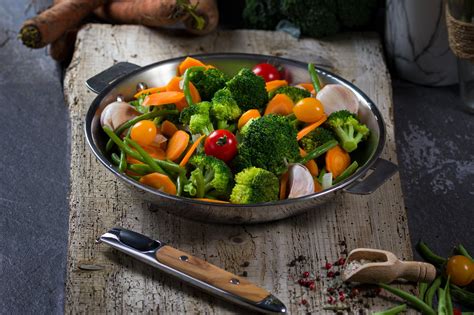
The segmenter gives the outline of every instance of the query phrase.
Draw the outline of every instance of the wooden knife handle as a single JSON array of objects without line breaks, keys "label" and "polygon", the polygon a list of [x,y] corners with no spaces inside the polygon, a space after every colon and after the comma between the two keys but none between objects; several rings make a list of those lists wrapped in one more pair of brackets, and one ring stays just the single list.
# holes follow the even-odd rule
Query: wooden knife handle
[{"label": "wooden knife handle", "polygon": [[156,257],[159,262],[170,267],[208,284],[253,302],[257,303],[263,300],[271,294],[269,292],[244,279],[207,262],[167,245],[165,245],[156,252]]}]

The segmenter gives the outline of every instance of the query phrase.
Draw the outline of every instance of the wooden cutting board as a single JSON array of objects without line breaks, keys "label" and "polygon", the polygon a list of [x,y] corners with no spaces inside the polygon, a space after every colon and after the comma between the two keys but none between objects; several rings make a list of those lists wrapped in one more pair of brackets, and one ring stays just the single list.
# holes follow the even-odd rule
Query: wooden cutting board
[{"label": "wooden cutting board", "polygon": [[[387,125],[387,142],[382,156],[397,164],[395,148],[390,77],[383,59],[382,48],[378,37],[373,34],[347,34],[325,41],[306,39],[297,40],[284,33],[246,30],[217,32],[205,37],[197,38],[153,30],[139,26],[94,25],[85,26],[79,33],[74,56],[66,74],[64,87],[71,120],[71,182],[66,313],[158,313],[162,314],[191,313],[221,314],[247,311],[199,291],[103,245],[95,245],[95,239],[111,227],[120,226],[131,229],[161,240],[239,275],[246,274],[250,280],[272,292],[286,304],[290,313],[310,312],[323,314],[327,299],[327,282],[316,282],[316,290],[311,291],[295,282],[303,271],[325,274],[321,267],[327,261],[333,262],[341,256],[341,252],[358,247],[371,247],[389,250],[408,260],[412,254],[402,193],[398,174],[371,195],[363,196],[344,194],[338,203],[328,206],[323,210],[310,212],[296,217],[267,224],[230,226],[200,223],[182,219],[155,208],[137,198],[96,160],[86,144],[83,128],[86,111],[95,95],[86,89],[85,80],[121,60],[143,65],[178,56],[211,52],[242,52],[275,55],[318,64],[329,68],[360,87],[379,107]],[[383,309],[394,304],[387,300],[368,298],[360,306],[367,303],[371,311]],[[300,303],[302,299],[308,300],[306,306]],[[305,258],[301,261],[294,261],[300,256]]]}]

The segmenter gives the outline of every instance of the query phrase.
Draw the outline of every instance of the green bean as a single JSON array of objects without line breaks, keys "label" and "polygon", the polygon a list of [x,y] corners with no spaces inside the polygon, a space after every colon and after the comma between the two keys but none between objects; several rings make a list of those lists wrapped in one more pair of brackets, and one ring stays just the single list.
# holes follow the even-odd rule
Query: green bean
[{"label": "green bean", "polygon": [[322,179],[325,174],[326,174],[326,170],[325,167],[323,167],[320,172],[318,178],[319,183],[322,183]]},{"label": "green bean", "polygon": [[[179,110],[161,110],[157,107],[150,112],[136,117],[126,122],[116,129],[114,132],[117,135],[121,134],[124,131],[138,122],[142,120],[145,120],[154,118],[160,116],[170,115],[175,114],[179,114]],[[106,151],[108,152],[112,149],[114,141],[110,139],[109,140],[106,145]]]},{"label": "green bean", "polygon": [[186,182],[186,177],[184,173],[180,174],[179,174],[176,181],[177,189],[177,196],[181,196],[184,188],[184,186]]},{"label": "green bean", "polygon": [[474,293],[461,288],[451,283],[450,286],[450,292],[453,297],[460,303],[470,307],[474,307]]},{"label": "green bean", "polygon": [[445,291],[446,310],[449,315],[453,314],[453,306],[450,291],[450,285],[449,287],[450,280],[448,275],[448,279],[445,286],[444,293]]},{"label": "green bean", "polygon": [[395,315],[406,310],[407,309],[407,305],[406,304],[402,304],[397,306],[383,311],[372,313],[372,315]]},{"label": "green bean", "polygon": [[120,158],[116,153],[112,153],[111,156],[112,163],[117,166],[119,166],[120,162]]},{"label": "green bean", "polygon": [[473,258],[462,244],[459,244],[456,249],[460,254],[468,258],[473,262],[474,262],[474,259]]},{"label": "green bean", "polygon": [[308,64],[308,69],[313,85],[314,88],[317,93],[319,93],[321,89],[321,86],[317,72],[313,64],[311,63]]},{"label": "green bean", "polygon": [[149,165],[145,164],[130,164],[128,168],[135,173],[139,174],[140,175],[145,175],[153,172],[153,171]]},{"label": "green bean", "polygon": [[125,171],[127,167],[127,163],[126,154],[125,152],[121,150],[120,155],[119,171],[122,173],[125,172]]},{"label": "green bean", "polygon": [[425,295],[428,288],[428,283],[424,282],[419,282],[418,285],[419,295],[418,293],[419,298],[423,300]]},{"label": "green bean", "polygon": [[136,150],[141,156],[145,162],[145,163],[149,165],[153,171],[167,175],[168,175],[155,161],[139,144],[134,141],[130,139],[125,139],[125,143],[128,144],[128,143],[136,149]]},{"label": "green bean", "polygon": [[427,261],[433,264],[438,267],[441,267],[447,260],[444,258],[435,254],[423,241],[420,241],[416,246],[416,248],[419,254]]},{"label": "green bean", "polygon": [[190,90],[189,84],[190,78],[190,74],[193,72],[201,70],[205,70],[205,67],[201,66],[192,66],[194,67],[189,67],[185,72],[183,77],[183,91],[187,103],[189,107],[190,106],[194,104]]},{"label": "green bean", "polygon": [[336,140],[331,140],[327,142],[318,147],[311,151],[304,157],[303,157],[299,163],[304,164],[311,160],[315,159],[325,153],[330,149],[339,144]]},{"label": "green bean", "polygon": [[437,290],[440,286],[442,281],[441,276],[439,276],[433,281],[431,285],[428,289],[426,293],[424,298],[424,302],[429,306],[431,307],[433,303],[433,299],[435,294]]},{"label": "green bean", "polygon": [[153,123],[157,126],[162,122],[163,118],[162,116],[157,116],[159,117],[155,117],[153,120]]},{"label": "green bean", "polygon": [[128,155],[144,163],[144,159],[138,153],[134,151],[125,144],[111,129],[105,126],[104,125],[103,129],[110,138],[119,148],[119,149],[123,151]]},{"label": "green bean", "polygon": [[421,312],[426,315],[436,315],[436,312],[428,305],[420,299],[417,297],[405,291],[390,286],[382,283],[378,285],[393,294],[398,296],[402,298],[413,305],[413,306]]},{"label": "green bean", "polygon": [[[446,305],[446,296],[445,292],[442,288],[438,288],[438,310],[437,308],[438,313],[436,314],[441,315],[448,315]],[[451,315],[452,313],[448,314]]]},{"label": "green bean", "polygon": [[141,177],[142,176],[137,176],[128,174],[128,176],[137,181],[139,181]]},{"label": "green bean", "polygon": [[358,164],[357,161],[355,161],[350,165],[337,177],[335,179],[332,184],[336,184],[344,180],[354,173],[358,168]]},{"label": "green bean", "polygon": [[155,162],[162,167],[165,171],[170,172],[177,174],[179,174],[186,173],[186,169],[171,161],[169,161],[159,160],[155,159]]}]

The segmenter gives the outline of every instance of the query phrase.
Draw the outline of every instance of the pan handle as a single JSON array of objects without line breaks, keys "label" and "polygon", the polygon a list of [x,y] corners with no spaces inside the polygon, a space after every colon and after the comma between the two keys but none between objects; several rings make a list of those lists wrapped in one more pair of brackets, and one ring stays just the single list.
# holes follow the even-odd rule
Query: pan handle
[{"label": "pan handle", "polygon": [[360,181],[357,182],[349,187],[344,189],[344,191],[353,194],[358,194],[363,195],[370,194],[376,190],[391,177],[397,172],[398,168],[395,164],[382,158],[378,158],[371,168],[373,171],[370,175]]},{"label": "pan handle", "polygon": [[120,62],[101,72],[90,78],[86,82],[86,86],[92,91],[98,94],[104,90],[109,84],[117,79],[126,75],[141,67],[135,64],[127,62]]}]

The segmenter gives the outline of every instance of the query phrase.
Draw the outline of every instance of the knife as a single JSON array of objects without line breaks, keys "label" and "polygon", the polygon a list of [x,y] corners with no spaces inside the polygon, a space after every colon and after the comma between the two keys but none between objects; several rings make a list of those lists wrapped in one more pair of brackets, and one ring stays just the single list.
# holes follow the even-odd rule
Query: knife
[{"label": "knife", "polygon": [[97,243],[105,243],[120,251],[125,253],[154,267],[178,278],[190,284],[217,296],[258,312],[269,313],[287,313],[286,307],[280,300],[264,289],[257,286],[249,281],[198,258],[174,248],[158,240],[154,240],[139,233],[121,228],[113,228],[98,238]]}]

